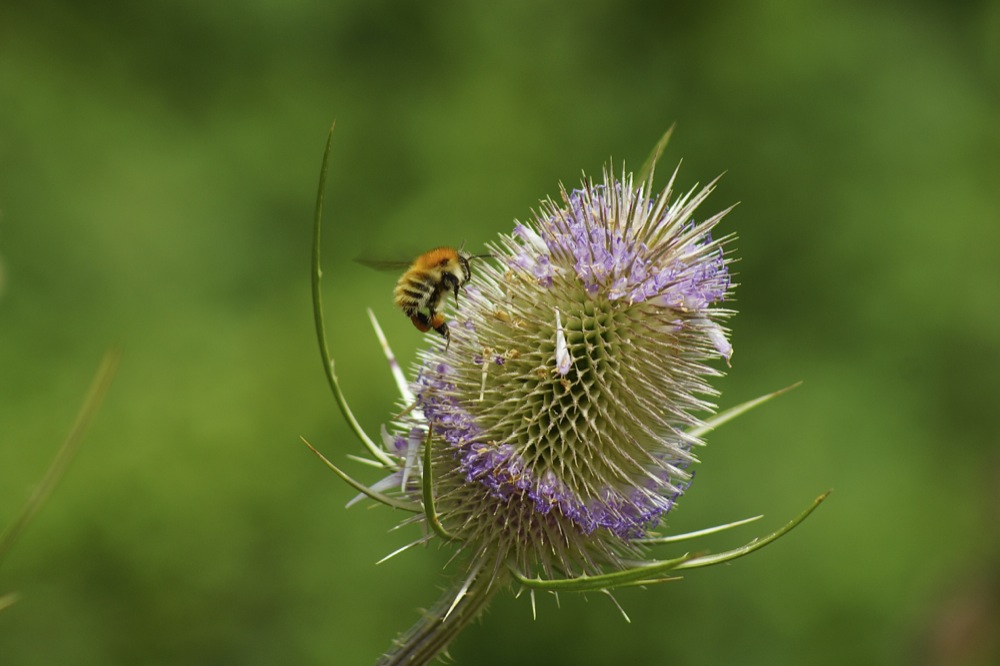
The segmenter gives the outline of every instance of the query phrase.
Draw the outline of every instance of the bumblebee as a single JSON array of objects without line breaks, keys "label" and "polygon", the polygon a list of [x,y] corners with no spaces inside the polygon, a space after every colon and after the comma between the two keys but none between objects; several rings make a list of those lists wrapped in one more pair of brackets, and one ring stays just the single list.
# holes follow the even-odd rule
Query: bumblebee
[{"label": "bumblebee", "polygon": [[473,255],[451,247],[442,246],[424,253],[417,257],[399,279],[394,289],[394,301],[419,331],[426,332],[432,328],[446,339],[446,351],[450,343],[450,333],[444,315],[439,311],[447,292],[453,292],[457,303],[460,288],[471,280],[470,260],[491,255]]}]

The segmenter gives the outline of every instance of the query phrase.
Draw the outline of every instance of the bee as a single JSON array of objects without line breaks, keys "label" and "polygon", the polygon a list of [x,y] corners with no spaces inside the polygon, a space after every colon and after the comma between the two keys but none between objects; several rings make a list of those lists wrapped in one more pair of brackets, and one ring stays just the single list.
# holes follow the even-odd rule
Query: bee
[{"label": "bee", "polygon": [[394,290],[394,302],[421,333],[433,329],[446,339],[446,351],[450,345],[450,332],[444,316],[440,311],[447,293],[453,293],[457,304],[460,288],[467,284],[471,278],[470,260],[492,255],[474,255],[452,247],[442,246],[425,252],[416,258],[398,280]]}]

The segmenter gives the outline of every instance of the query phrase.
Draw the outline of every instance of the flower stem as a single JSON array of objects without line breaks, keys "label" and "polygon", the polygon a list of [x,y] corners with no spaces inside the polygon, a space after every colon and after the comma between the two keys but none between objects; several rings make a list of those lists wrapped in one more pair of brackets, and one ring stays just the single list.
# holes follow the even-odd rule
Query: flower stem
[{"label": "flower stem", "polygon": [[376,666],[421,666],[429,663],[446,649],[450,642],[483,611],[495,592],[504,586],[506,574],[495,574],[490,568],[474,568],[475,573],[457,586],[450,588],[428,612],[408,631],[396,640],[393,648],[378,661]]}]

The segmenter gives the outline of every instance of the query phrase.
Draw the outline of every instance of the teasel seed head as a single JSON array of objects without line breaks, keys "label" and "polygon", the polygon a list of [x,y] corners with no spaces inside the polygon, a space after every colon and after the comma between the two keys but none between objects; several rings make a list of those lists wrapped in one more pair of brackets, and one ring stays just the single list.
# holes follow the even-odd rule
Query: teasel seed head
[{"label": "teasel seed head", "polygon": [[692,481],[691,464],[706,432],[783,392],[775,392],[714,415],[716,392],[708,382],[734,354],[725,324],[732,315],[731,235],[718,236],[714,229],[731,208],[702,218],[697,212],[717,183],[675,194],[677,170],[659,193],[652,188],[655,165],[671,132],[666,134],[638,176],[607,167],[598,183],[585,177],[579,187],[542,202],[531,218],[489,245],[489,258],[478,260],[449,326],[450,339],[436,338],[418,357],[412,383],[406,380],[373,314],[372,321],[399,389],[402,411],[382,433],[381,447],[360,429],[341,391],[325,341],[320,291],[319,230],[332,129],[321,172],[314,233],[313,293],[318,337],[328,379],[344,416],[387,477],[369,486],[355,480],[323,456],[328,466],[361,493],[351,503],[366,497],[413,514],[407,521],[424,524],[424,533],[412,545],[439,537],[465,553],[464,570],[454,587],[384,655],[379,664],[422,664],[432,660],[486,605],[493,594],[513,582],[534,591],[602,591],[669,580],[672,572],[731,561],[776,540],[808,516],[826,494],[787,525],[740,548],[712,555],[685,554],[669,559],[649,559],[649,548],[739,526],[755,518],[687,534],[662,537],[655,533]]}]

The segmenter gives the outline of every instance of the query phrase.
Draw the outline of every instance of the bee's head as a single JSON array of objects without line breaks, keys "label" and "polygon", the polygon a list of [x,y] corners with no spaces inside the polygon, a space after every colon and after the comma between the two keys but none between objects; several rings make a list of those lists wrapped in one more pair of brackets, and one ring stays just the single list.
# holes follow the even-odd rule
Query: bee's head
[{"label": "bee's head", "polygon": [[459,249],[458,256],[462,277],[461,284],[464,285],[470,280],[472,275],[470,265],[470,260],[475,259],[492,257],[490,253],[474,255]]}]

